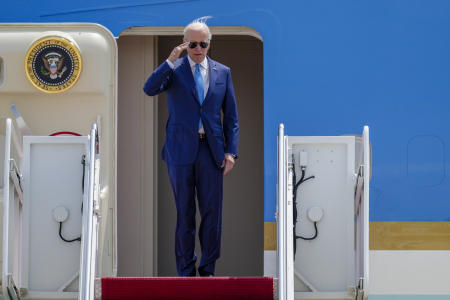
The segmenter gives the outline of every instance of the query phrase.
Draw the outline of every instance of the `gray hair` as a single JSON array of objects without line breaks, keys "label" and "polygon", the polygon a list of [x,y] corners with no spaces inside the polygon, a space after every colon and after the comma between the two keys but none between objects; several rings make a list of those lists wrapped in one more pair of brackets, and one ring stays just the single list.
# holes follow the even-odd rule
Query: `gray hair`
[{"label": "gray hair", "polygon": [[187,35],[189,30],[205,30],[208,34],[208,40],[211,40],[212,36],[208,26],[206,25],[206,21],[211,18],[213,17],[211,16],[205,16],[194,20],[184,28],[183,34],[184,36],[184,40],[187,40]]}]

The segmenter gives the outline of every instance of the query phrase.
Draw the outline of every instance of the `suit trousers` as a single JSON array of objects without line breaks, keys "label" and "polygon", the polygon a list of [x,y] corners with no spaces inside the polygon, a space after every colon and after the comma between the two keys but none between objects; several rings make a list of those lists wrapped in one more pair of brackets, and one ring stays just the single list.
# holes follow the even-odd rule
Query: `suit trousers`
[{"label": "suit trousers", "polygon": [[194,164],[186,165],[174,165],[168,164],[168,171],[170,180],[174,195],[177,212],[177,219],[175,237],[175,250],[177,270],[179,276],[196,276],[196,263],[197,257],[195,253],[196,223],[196,207],[195,198],[197,198],[201,221],[199,231],[199,237],[202,255],[198,271],[201,276],[205,276],[214,275],[216,260],[220,257],[221,237],[222,209],[223,187],[223,168],[218,168],[211,153],[206,139],[199,139],[199,149]]}]

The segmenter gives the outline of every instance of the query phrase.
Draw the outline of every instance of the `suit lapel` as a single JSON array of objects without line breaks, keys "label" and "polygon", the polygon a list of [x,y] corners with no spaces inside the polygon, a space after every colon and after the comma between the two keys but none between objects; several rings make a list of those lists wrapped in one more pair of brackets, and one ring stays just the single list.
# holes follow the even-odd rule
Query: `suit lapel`
[{"label": "suit lapel", "polygon": [[203,106],[205,103],[210,97],[212,93],[212,89],[214,89],[217,78],[217,73],[216,62],[207,56],[208,62],[209,81],[209,85],[207,93],[203,102]]},{"label": "suit lapel", "polygon": [[187,55],[183,58],[183,62],[181,66],[182,73],[183,75],[186,79],[187,87],[192,93],[196,102],[200,105],[200,104],[195,83],[191,69]]}]

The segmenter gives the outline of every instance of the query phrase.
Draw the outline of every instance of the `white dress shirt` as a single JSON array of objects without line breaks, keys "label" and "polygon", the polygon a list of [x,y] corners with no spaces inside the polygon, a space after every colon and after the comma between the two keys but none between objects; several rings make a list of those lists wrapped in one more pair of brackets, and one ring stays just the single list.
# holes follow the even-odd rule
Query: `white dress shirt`
[{"label": "white dress shirt", "polygon": [[[209,78],[208,65],[208,61],[206,57],[205,57],[203,61],[199,64],[200,66],[200,71],[203,79],[204,85],[204,93],[203,98],[205,98],[206,97],[209,86]],[[188,59],[191,69],[193,76],[194,77],[196,66],[197,63],[192,60],[188,54]],[[166,60],[170,67],[173,69],[174,67],[173,63],[169,60],[168,59]],[[204,134],[205,132],[202,124],[202,126],[199,130],[199,134],[200,133]]]},{"label": "white dress shirt", "polygon": [[[200,64],[200,71],[202,75],[204,82],[204,97],[205,99],[209,86],[209,78],[208,65],[208,61],[206,57],[205,58]],[[191,69],[193,75],[194,77],[195,72],[196,64],[190,57],[188,54],[188,59]],[[172,69],[174,68],[174,64],[169,60],[167,59],[166,61]]]}]

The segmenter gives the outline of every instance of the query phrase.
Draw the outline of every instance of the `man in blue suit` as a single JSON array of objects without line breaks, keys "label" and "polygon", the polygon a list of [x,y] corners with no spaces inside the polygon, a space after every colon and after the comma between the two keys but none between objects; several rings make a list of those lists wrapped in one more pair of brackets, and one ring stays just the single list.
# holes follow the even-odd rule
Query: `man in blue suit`
[{"label": "man in blue suit", "polygon": [[[167,165],[177,209],[177,219],[175,241],[176,264],[179,276],[196,276],[196,255],[194,251],[195,245],[196,226],[195,217],[196,213],[195,198],[197,196],[201,219],[199,234],[202,256],[198,270],[199,276],[214,276],[215,263],[220,255],[222,208],[223,175],[227,174],[233,167],[238,154],[238,135],[239,129],[236,101],[229,68],[211,59],[206,55],[210,46],[211,34],[203,19],[197,19],[184,28],[184,43],[174,48],[167,60],[156,69],[148,79],[144,87],[145,94],[153,96],[166,91],[169,115],[166,127],[166,139],[162,151],[162,157]],[[179,58],[184,49],[189,54],[184,57]]]}]

